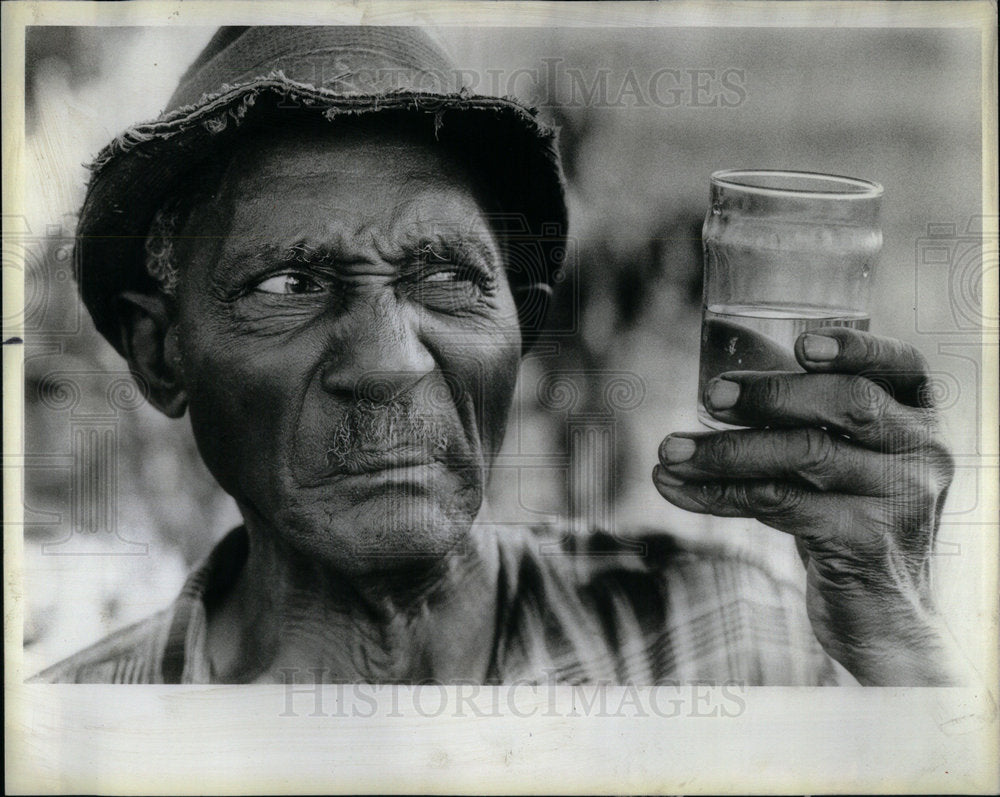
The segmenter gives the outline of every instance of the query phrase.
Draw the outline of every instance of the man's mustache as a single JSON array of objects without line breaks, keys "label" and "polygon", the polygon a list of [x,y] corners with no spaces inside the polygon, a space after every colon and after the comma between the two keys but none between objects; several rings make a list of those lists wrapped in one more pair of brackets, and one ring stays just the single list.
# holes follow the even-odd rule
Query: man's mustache
[{"label": "man's mustache", "polygon": [[349,408],[333,429],[326,453],[327,465],[337,470],[358,471],[371,469],[384,457],[403,451],[419,453],[430,460],[445,452],[450,444],[447,426],[437,418],[418,409],[412,395],[406,395],[382,402],[361,398]]}]

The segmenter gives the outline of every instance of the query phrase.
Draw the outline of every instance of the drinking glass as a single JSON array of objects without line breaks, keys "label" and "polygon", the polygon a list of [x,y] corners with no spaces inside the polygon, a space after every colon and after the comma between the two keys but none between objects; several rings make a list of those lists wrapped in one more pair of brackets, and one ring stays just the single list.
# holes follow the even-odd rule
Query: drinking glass
[{"label": "drinking glass", "polygon": [[793,353],[794,340],[803,332],[823,326],[841,326],[868,330],[870,285],[883,240],[879,220],[882,186],[867,180],[815,173],[767,170],[723,170],[711,174],[711,206],[703,225],[704,283],[699,378],[698,417],[703,424],[714,429],[735,428],[712,417],[704,407],[704,388],[711,379],[727,371],[802,371]]}]

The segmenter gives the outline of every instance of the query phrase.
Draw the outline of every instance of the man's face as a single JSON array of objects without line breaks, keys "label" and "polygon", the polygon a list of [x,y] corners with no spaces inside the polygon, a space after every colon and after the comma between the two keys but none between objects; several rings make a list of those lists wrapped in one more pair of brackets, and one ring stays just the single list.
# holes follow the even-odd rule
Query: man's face
[{"label": "man's face", "polygon": [[497,244],[468,174],[432,143],[367,124],[337,130],[313,129],[251,137],[236,150],[213,199],[197,206],[185,227],[175,333],[192,423],[202,456],[219,483],[236,498],[247,520],[266,527],[279,545],[357,573],[396,569],[443,555],[462,543],[480,507],[487,468],[501,443],[521,353],[517,314]]}]

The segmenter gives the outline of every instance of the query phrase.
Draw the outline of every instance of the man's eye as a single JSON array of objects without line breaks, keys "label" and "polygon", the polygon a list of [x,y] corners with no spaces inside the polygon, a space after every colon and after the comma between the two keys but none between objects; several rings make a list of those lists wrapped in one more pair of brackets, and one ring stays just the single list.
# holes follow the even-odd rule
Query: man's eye
[{"label": "man's eye", "polygon": [[468,280],[471,278],[469,274],[464,276],[457,271],[452,270],[448,271],[440,271],[427,275],[424,279],[425,282],[432,283],[437,283],[454,282],[463,279]]},{"label": "man's eye", "polygon": [[486,287],[487,279],[475,268],[460,265],[455,267],[438,270],[427,274],[422,277],[423,283],[438,284],[462,284],[467,283],[472,284],[481,289]]},{"label": "man's eye", "polygon": [[324,288],[319,282],[305,275],[298,273],[289,272],[275,275],[262,280],[254,286],[254,291],[270,294],[293,295],[323,292]]}]

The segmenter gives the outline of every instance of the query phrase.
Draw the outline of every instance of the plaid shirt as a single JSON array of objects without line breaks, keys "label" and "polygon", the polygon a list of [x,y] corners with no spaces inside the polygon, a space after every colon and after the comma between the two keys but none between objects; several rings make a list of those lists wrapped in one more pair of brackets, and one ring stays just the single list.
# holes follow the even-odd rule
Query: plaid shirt
[{"label": "plaid shirt", "polygon": [[[832,685],[856,682],[821,650],[806,617],[804,589],[742,555],[717,548],[698,549],[660,532],[621,539],[600,532],[584,536],[522,528],[504,528],[496,537],[500,549],[496,631],[488,682],[652,684],[739,683],[750,685]],[[171,607],[114,634],[36,676],[34,681],[92,683],[209,683],[213,681],[206,643],[206,598],[232,582],[246,556],[246,531],[240,527],[225,537],[191,576]]]}]

